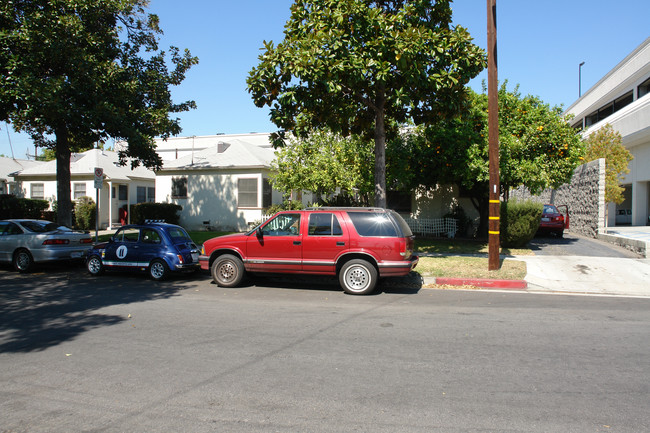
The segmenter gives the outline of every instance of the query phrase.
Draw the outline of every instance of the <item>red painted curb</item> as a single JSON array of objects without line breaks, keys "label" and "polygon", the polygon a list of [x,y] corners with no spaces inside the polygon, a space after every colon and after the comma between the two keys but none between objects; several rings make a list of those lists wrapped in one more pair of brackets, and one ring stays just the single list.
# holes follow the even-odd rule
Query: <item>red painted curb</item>
[{"label": "red painted curb", "polygon": [[524,280],[508,280],[486,279],[475,279],[455,278],[437,277],[435,280],[436,284],[457,285],[469,285],[479,287],[490,288],[513,289],[527,289],[527,282]]}]

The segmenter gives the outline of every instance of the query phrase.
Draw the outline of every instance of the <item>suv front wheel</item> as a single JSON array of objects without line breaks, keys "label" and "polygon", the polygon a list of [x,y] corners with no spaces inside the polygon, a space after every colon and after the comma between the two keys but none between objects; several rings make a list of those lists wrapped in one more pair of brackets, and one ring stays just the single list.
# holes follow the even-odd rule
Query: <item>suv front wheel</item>
[{"label": "suv front wheel", "polygon": [[218,257],[211,266],[211,274],[215,282],[218,286],[230,288],[238,286],[242,280],[245,272],[243,262],[236,256],[228,254],[223,255]]},{"label": "suv front wheel", "polygon": [[378,275],[377,269],[370,263],[365,260],[359,259],[353,259],[343,265],[339,273],[339,280],[340,284],[346,293],[356,295],[366,295],[372,293],[377,285]]}]

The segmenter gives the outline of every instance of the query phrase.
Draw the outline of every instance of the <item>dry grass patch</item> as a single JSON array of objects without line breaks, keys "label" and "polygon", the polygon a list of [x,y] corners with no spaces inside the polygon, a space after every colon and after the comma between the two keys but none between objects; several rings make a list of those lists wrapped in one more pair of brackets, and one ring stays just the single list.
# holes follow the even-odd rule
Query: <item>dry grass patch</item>
[{"label": "dry grass patch", "polygon": [[518,280],[523,279],[527,272],[526,263],[518,260],[510,259],[501,260],[501,264],[500,269],[493,271],[488,271],[488,257],[448,256],[441,256],[439,257],[420,257],[419,262],[415,270],[423,276],[438,277],[461,278],[476,278],[495,279]]}]

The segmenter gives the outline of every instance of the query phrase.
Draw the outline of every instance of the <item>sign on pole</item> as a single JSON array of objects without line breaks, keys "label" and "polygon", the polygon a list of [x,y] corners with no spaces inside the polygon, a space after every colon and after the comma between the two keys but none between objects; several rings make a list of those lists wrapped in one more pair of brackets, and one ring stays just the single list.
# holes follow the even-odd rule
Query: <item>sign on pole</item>
[{"label": "sign on pole", "polygon": [[94,176],[95,188],[98,189],[102,189],[103,179],[103,168],[96,167],[94,170]]}]

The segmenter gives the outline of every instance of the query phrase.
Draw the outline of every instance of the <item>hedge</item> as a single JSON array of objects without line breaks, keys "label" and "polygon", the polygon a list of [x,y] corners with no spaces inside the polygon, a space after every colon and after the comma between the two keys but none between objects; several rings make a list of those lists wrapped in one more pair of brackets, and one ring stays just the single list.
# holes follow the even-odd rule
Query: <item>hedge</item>
[{"label": "hedge", "polygon": [[75,224],[78,229],[87,230],[95,229],[96,223],[96,205],[94,201],[91,197],[81,197],[76,201],[75,210]]},{"label": "hedge", "polygon": [[131,206],[131,215],[130,222],[136,224],[142,224],[146,220],[163,220],[168,223],[173,224],[178,224],[180,217],[178,212],[182,210],[182,206],[171,203],[142,203]]},{"label": "hedge", "polygon": [[534,237],[540,223],[543,209],[543,204],[530,201],[518,201],[513,199],[506,202],[501,202],[500,235],[501,243],[503,247],[511,247],[515,248],[524,246]]},{"label": "hedge", "polygon": [[18,218],[35,219],[41,219],[44,211],[48,209],[50,205],[47,200],[39,200],[35,199],[19,198],[14,195],[6,194],[0,194],[0,219],[14,219]]}]

